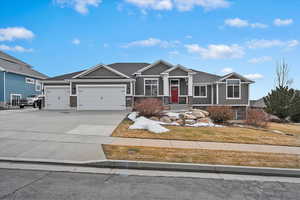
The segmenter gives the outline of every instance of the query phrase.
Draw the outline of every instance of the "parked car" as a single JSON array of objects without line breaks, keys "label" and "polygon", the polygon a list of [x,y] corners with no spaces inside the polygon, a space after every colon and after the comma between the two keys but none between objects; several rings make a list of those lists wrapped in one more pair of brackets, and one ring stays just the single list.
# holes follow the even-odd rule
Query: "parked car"
[{"label": "parked car", "polygon": [[27,103],[28,105],[32,105],[34,108],[37,107],[37,103],[40,98],[41,100],[42,95],[31,95],[26,98],[27,99]]}]

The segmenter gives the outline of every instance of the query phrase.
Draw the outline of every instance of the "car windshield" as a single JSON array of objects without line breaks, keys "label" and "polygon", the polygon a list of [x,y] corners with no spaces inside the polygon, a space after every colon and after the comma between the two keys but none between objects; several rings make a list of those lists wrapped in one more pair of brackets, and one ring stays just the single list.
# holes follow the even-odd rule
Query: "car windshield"
[{"label": "car windshield", "polygon": [[32,98],[36,97],[36,95],[35,95],[31,95],[27,97]]}]

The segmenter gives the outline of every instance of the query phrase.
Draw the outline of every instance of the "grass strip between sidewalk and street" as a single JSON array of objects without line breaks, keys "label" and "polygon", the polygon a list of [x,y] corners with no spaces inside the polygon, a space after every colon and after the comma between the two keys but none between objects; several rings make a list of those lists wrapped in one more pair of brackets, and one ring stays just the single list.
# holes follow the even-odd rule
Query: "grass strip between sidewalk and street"
[{"label": "grass strip between sidewalk and street", "polygon": [[[221,142],[230,143],[253,144],[280,145],[285,146],[293,146],[300,147],[300,126],[292,125],[285,125],[270,123],[270,127],[266,130],[254,129],[243,127],[233,127],[229,126],[220,128],[221,127],[192,127],[170,126],[165,126],[171,131],[159,134],[152,133],[146,130],[132,130],[127,128],[134,123],[129,120],[124,119],[119,125],[111,135],[115,137],[134,138],[156,139],[175,140],[198,141],[205,142]],[[271,130],[276,130],[283,131],[287,131],[287,133],[291,133],[293,135],[288,135],[271,132]]]},{"label": "grass strip between sidewalk and street", "polygon": [[189,163],[224,165],[249,166],[256,167],[265,167],[288,168],[300,168],[300,155],[290,154],[267,153],[257,152],[230,151],[218,150],[196,149],[169,148],[155,147],[133,146],[107,145],[103,145],[104,152],[107,158],[113,160],[120,160],[143,161],[166,162]]}]

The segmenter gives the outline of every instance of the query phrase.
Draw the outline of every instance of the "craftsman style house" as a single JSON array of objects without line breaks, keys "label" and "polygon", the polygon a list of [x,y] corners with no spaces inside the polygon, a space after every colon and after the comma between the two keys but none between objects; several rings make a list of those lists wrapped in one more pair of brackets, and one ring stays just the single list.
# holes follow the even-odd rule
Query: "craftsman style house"
[{"label": "craftsman style house", "polygon": [[195,107],[205,108],[209,106],[231,106],[236,112],[236,118],[244,118],[246,109],[249,105],[249,88],[252,81],[236,73],[231,73],[224,76],[220,76],[199,71],[187,68],[181,65],[174,65],[162,60],[150,64],[146,63],[115,63],[107,65],[101,64],[86,70],[49,78],[44,81],[45,109],[69,109],[73,108],[79,110],[122,110],[133,106],[134,102],[142,98],[160,98],[165,105],[179,104],[183,104]]}]

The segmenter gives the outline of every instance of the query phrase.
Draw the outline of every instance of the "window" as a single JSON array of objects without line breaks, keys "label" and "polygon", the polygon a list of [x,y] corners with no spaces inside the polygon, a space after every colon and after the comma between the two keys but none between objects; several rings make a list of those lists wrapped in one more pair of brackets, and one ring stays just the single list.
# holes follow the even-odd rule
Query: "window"
[{"label": "window", "polygon": [[144,80],[145,92],[145,96],[157,96],[158,94],[158,79],[146,79]]},{"label": "window", "polygon": [[35,82],[35,80],[31,78],[25,78],[25,82],[29,84],[34,84]]},{"label": "window", "polygon": [[42,87],[40,82],[38,81],[36,81],[35,90],[37,91],[41,91]]},{"label": "window", "polygon": [[197,97],[207,97],[207,86],[205,85],[201,86],[194,86],[194,96]]},{"label": "window", "polygon": [[226,87],[227,93],[227,99],[239,99],[240,97],[240,80],[238,79],[228,79],[227,81],[226,79],[226,83],[227,87],[226,85],[227,89]]}]

